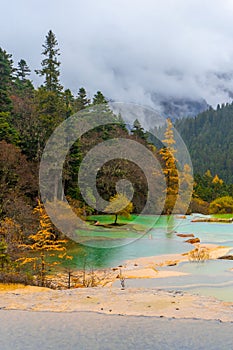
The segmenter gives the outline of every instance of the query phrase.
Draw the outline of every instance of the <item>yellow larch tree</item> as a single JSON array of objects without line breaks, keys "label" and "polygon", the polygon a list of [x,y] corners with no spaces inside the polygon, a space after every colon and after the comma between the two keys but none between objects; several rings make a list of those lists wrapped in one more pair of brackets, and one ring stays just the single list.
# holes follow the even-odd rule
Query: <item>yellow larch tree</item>
[{"label": "yellow larch tree", "polygon": [[173,126],[171,121],[168,117],[167,122],[167,127],[164,134],[164,141],[163,139],[164,146],[159,152],[161,156],[163,164],[163,172],[166,179],[166,186],[167,184],[166,193],[166,199],[164,209],[164,213],[169,214],[172,210],[176,202],[178,193],[179,185],[179,176],[177,168],[175,154],[176,154],[176,150],[174,146],[176,142],[174,138]]},{"label": "yellow larch tree", "polygon": [[115,215],[115,219],[114,223],[116,226],[117,222],[118,216],[122,216],[126,218],[130,218],[130,213],[132,213],[133,209],[133,205],[131,201],[130,203],[128,199],[124,194],[118,193],[117,194],[113,196],[110,198],[110,202],[106,208],[105,211],[109,213],[114,213]]},{"label": "yellow larch tree", "polygon": [[[37,232],[34,234],[32,234],[28,237],[29,243],[21,246],[33,252],[31,256],[24,257],[19,259],[22,265],[32,263],[34,270],[38,271],[39,282],[40,286],[45,286],[45,281],[46,275],[48,271],[48,267],[50,268],[55,265],[61,263],[61,259],[65,258],[72,258],[67,255],[67,251],[66,247],[67,239],[58,239],[54,231],[53,225],[50,219],[45,210],[43,205],[39,199],[38,203],[34,211],[35,214],[38,214],[39,218],[39,224]],[[56,260],[52,262],[52,260],[55,256]]]}]

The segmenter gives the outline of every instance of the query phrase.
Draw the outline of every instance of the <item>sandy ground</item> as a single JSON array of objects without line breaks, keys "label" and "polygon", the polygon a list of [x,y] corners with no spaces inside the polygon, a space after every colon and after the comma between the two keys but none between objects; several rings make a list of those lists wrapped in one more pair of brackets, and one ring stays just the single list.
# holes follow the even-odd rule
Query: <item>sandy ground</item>
[{"label": "sandy ground", "polygon": [[[81,288],[66,290],[53,290],[45,288],[18,285],[10,287],[0,288],[0,309],[15,310],[48,311],[60,312],[89,311],[100,312],[108,314],[138,315],[151,316],[185,318],[216,319],[233,322],[233,303],[228,303],[219,301],[214,298],[194,295],[177,291],[165,291],[153,289],[149,289],[128,288],[124,291],[119,288],[112,287],[111,283],[104,287],[88,288]],[[114,281],[120,269],[125,278],[151,278],[175,276],[183,274],[175,271],[171,272],[162,270],[163,266],[188,260],[188,254],[175,254],[173,255],[165,255],[153,257],[148,257],[127,261],[124,265],[114,272],[112,281]],[[207,245],[211,259],[227,254],[230,248],[218,247],[214,245]]]},{"label": "sandy ground", "polygon": [[135,288],[123,290],[119,288],[92,288],[65,290],[50,290],[46,288],[32,287],[27,287],[15,289],[16,290],[1,293],[0,309],[11,310],[43,311],[58,312],[76,312],[91,311],[109,314],[156,316],[163,317],[188,318],[197,318],[209,320],[217,319],[224,322],[228,321],[233,322],[233,303],[221,302],[213,298],[209,298],[176,291],[165,291],[153,289],[148,290]]}]

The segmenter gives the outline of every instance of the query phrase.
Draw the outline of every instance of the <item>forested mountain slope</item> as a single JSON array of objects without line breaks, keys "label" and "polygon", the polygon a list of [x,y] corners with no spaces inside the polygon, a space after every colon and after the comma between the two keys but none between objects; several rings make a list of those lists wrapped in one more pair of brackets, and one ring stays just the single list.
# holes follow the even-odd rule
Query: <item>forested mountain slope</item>
[{"label": "forested mountain slope", "polygon": [[222,179],[228,183],[233,183],[233,104],[225,104],[227,105],[218,106],[216,110],[211,108],[194,118],[184,118],[176,122],[175,126],[180,133],[183,139],[186,144],[191,156],[195,173],[204,174],[209,169],[213,175],[218,174]]}]

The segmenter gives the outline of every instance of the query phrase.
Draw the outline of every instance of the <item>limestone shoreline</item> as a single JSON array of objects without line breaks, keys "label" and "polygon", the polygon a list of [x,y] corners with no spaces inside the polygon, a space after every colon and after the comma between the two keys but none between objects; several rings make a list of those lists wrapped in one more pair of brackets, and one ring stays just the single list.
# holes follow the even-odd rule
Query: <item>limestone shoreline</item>
[{"label": "limestone shoreline", "polygon": [[[184,262],[189,261],[189,252],[181,254],[170,254],[155,256],[143,257],[135,259],[125,261],[125,262],[120,269],[123,276],[128,279],[131,278],[162,278],[179,276],[187,274],[177,271],[171,271],[163,270],[163,266],[171,266],[179,264],[180,262]],[[208,259],[217,259],[227,254],[231,251],[231,247],[218,246],[215,244],[197,244],[193,247],[199,247],[208,251]]]},{"label": "limestone shoreline", "polygon": [[191,319],[195,318],[207,320],[220,320],[223,322],[233,322],[233,303],[222,302],[214,298],[194,295],[179,291],[170,291],[151,289],[128,288],[122,291],[120,288],[96,288],[65,290],[53,290],[45,288],[27,286],[27,287],[17,289],[12,291],[1,293],[0,310],[7,310],[41,311],[48,312],[94,312],[110,314],[133,316],[150,316],[174,318],[187,318]]},{"label": "limestone shoreline", "polygon": [[[111,286],[115,280],[119,271],[115,270],[111,281],[104,286],[100,286],[93,288],[79,288],[59,290],[54,290],[46,288],[27,286],[17,286],[13,289],[0,290],[0,309],[5,310],[49,311],[50,312],[79,312],[83,311],[98,312],[108,314],[143,316],[171,317],[180,318],[198,318],[208,320],[220,320],[223,322],[233,322],[233,303],[223,302],[211,297],[195,295],[184,292],[173,290],[144,289],[138,288],[128,288],[124,290]],[[172,263],[177,263],[188,260],[188,254],[175,254],[152,257],[146,257],[128,261],[119,268],[126,278],[158,278],[171,276],[168,271],[163,271],[162,267]],[[213,245],[209,245],[205,247],[209,249],[211,259],[215,259],[227,253],[232,248],[220,247]],[[173,275],[180,275],[180,272],[173,272]],[[162,269],[158,271],[158,266]]]}]

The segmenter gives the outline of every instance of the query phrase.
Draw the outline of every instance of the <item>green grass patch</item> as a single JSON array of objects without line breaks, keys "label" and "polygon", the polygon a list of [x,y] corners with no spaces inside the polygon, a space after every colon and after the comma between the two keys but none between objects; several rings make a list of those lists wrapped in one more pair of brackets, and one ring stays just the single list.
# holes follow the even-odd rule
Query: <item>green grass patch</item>
[{"label": "green grass patch", "polygon": [[233,213],[229,214],[212,214],[211,216],[215,218],[223,218],[228,219],[233,218]]}]

